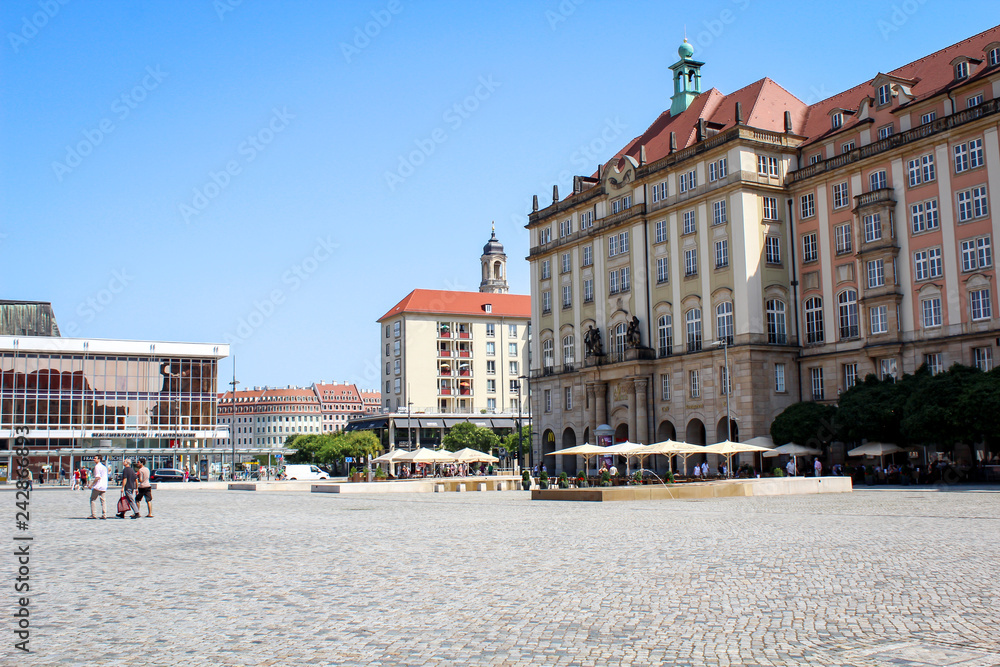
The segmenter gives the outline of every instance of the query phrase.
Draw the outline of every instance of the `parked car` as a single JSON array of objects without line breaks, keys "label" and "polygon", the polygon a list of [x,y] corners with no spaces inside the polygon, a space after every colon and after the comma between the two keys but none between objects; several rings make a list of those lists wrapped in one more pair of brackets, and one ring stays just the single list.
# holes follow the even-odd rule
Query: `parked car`
[{"label": "parked car", "polygon": [[176,469],[163,468],[154,470],[150,479],[151,482],[184,482],[184,474],[182,470]]},{"label": "parked car", "polygon": [[284,474],[286,479],[291,480],[324,480],[330,478],[328,474],[314,465],[304,464],[291,464],[285,466]]}]

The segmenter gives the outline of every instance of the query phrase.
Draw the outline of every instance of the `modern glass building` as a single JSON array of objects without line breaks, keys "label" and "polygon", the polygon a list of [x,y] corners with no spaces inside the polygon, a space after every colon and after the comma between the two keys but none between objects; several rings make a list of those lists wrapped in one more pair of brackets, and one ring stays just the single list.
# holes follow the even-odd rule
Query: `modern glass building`
[{"label": "modern glass building", "polygon": [[53,474],[74,468],[74,459],[100,452],[107,454],[113,462],[132,451],[146,456],[155,467],[189,468],[192,473],[205,469],[213,454],[221,458],[224,452],[208,447],[215,438],[228,438],[228,429],[217,426],[217,381],[219,360],[228,356],[228,345],[164,342],[65,338],[50,336],[0,336],[0,449],[9,452],[18,428],[27,429],[33,474],[37,480],[44,466]]}]

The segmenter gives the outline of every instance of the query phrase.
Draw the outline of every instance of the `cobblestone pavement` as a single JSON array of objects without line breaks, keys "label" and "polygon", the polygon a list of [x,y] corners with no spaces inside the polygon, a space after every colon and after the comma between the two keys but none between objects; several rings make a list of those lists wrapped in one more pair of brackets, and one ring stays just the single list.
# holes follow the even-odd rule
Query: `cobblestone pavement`
[{"label": "cobblestone pavement", "polygon": [[[947,665],[973,667],[1000,664],[1000,492],[863,491],[842,495],[591,504],[529,501],[526,492],[377,496],[288,493],[156,491],[155,519],[88,521],[87,494],[48,488],[32,496],[32,655],[26,659],[12,651],[13,623],[0,655],[2,665],[300,665]],[[1,493],[10,534],[14,532],[14,493]]]}]

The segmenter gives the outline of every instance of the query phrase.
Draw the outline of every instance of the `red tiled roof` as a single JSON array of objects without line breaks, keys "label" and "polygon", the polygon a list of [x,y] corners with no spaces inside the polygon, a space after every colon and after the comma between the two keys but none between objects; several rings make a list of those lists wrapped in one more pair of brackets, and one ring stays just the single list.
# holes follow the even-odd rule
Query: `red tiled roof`
[{"label": "red tiled roof", "polygon": [[531,315],[530,296],[526,295],[415,289],[376,321],[381,322],[390,317],[406,312],[432,313],[482,316],[487,315],[484,306],[489,303],[492,307],[489,315],[500,317],[515,317],[528,319]]}]

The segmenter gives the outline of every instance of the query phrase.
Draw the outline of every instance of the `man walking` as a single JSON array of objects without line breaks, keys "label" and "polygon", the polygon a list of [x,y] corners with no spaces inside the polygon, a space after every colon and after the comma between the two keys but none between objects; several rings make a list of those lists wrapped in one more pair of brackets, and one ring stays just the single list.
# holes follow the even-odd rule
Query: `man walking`
[{"label": "man walking", "polygon": [[146,499],[147,507],[147,518],[153,518],[151,503],[152,497],[150,479],[150,472],[146,465],[146,458],[139,458],[139,467],[137,471],[137,481],[138,493],[135,500],[135,513],[131,518],[138,518],[139,514],[139,507],[144,497]]},{"label": "man walking", "polygon": [[106,519],[106,493],[108,485],[108,469],[103,463],[101,457],[98,455],[94,457],[94,480],[90,487],[92,491],[90,500],[91,512],[89,519],[96,519],[95,512],[95,501],[99,499],[102,511],[101,520]]},{"label": "man walking", "polygon": [[[123,492],[132,511],[132,518],[139,518],[138,506],[135,499],[137,488],[138,476],[136,472],[133,468],[129,459],[123,460],[123,469],[122,473],[123,479]],[[117,515],[119,519],[124,519],[125,513],[120,511]]]}]

